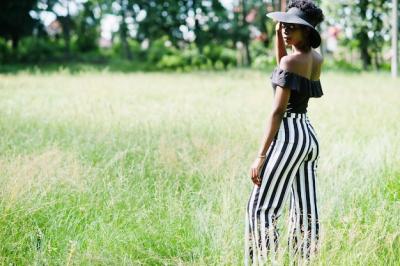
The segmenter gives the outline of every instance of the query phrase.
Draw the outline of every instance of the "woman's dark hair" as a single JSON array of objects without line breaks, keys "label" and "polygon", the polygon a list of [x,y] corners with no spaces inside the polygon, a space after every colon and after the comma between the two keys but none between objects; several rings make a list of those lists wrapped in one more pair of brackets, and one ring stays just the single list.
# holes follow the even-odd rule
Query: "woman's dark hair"
[{"label": "woman's dark hair", "polygon": [[303,11],[310,19],[311,23],[314,27],[318,24],[322,22],[324,19],[324,15],[321,9],[316,6],[313,1],[309,0],[293,0],[287,5],[287,9],[289,9],[292,7],[296,7]]}]

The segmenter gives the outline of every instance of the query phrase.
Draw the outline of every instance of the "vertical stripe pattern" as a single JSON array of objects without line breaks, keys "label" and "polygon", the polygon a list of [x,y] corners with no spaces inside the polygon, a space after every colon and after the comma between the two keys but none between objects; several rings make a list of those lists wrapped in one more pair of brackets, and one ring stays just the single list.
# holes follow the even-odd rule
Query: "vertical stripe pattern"
[{"label": "vertical stripe pattern", "polygon": [[306,113],[293,113],[285,112],[280,127],[269,148],[266,155],[266,162],[261,170],[262,180],[260,187],[254,185],[247,205],[245,219],[245,265],[265,265],[273,263],[276,259],[279,243],[279,230],[277,226],[277,221],[281,214],[286,199],[290,196],[289,231],[289,238],[287,242],[291,256],[299,255],[303,259],[309,259],[317,250],[319,235],[319,226],[316,193],[316,178],[317,162],[319,158],[319,146],[317,136],[310,122]]}]

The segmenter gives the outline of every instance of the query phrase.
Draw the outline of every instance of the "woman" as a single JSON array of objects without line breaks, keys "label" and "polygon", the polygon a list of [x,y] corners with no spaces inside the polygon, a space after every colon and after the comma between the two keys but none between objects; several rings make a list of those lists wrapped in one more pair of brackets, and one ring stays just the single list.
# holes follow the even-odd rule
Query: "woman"
[{"label": "woman", "polygon": [[[276,30],[276,56],[278,67],[272,72],[271,81],[274,92],[274,99],[271,113],[268,120],[265,135],[262,141],[257,157],[251,167],[250,176],[254,185],[247,207],[246,216],[245,251],[245,264],[262,265],[269,259],[276,261],[275,255],[278,250],[278,241],[279,233],[276,225],[284,204],[290,192],[290,223],[288,244],[291,256],[297,255],[301,258],[309,259],[312,254],[316,252],[319,236],[319,226],[316,193],[316,176],[317,162],[319,158],[319,146],[317,136],[308,118],[307,109],[309,98],[314,97],[321,97],[323,94],[319,78],[323,61],[322,56],[312,49],[320,46],[321,38],[314,26],[323,21],[324,17],[322,11],[311,1],[302,0],[289,3],[287,12],[269,12],[267,16],[277,21]],[[286,54],[285,44],[293,47],[291,55]]]}]

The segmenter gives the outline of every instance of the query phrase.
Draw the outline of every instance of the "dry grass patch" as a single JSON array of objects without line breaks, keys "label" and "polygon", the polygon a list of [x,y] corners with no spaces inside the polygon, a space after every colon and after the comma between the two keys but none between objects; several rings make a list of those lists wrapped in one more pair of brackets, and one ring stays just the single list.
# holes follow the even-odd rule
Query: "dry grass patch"
[{"label": "dry grass patch", "polygon": [[41,152],[27,155],[21,154],[15,157],[3,158],[0,161],[1,184],[0,189],[0,196],[3,201],[11,205],[20,199],[32,197],[32,194],[39,194],[44,195],[54,188],[67,186],[69,190],[82,191],[86,189],[87,185],[84,179],[84,170],[82,166],[73,154],[62,151],[56,148],[52,148]]}]

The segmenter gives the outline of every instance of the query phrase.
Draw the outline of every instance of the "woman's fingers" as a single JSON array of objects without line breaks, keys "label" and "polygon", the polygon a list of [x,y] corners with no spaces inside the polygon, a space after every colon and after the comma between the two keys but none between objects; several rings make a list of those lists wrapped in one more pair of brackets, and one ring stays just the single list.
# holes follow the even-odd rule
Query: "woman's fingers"
[{"label": "woman's fingers", "polygon": [[275,26],[275,30],[277,31],[281,29],[281,25],[279,21],[278,21]]},{"label": "woman's fingers", "polygon": [[258,170],[259,169],[255,168],[252,167],[250,171],[251,179],[254,184],[258,186],[259,186],[261,185],[261,181],[259,177],[258,179]]},{"label": "woman's fingers", "polygon": [[256,168],[252,168],[251,178],[252,177],[254,180],[256,178],[258,173]]},{"label": "woman's fingers", "polygon": [[251,178],[254,184],[258,185],[258,186],[260,185],[260,181],[258,177],[258,170],[254,168],[252,168],[252,173]]}]

